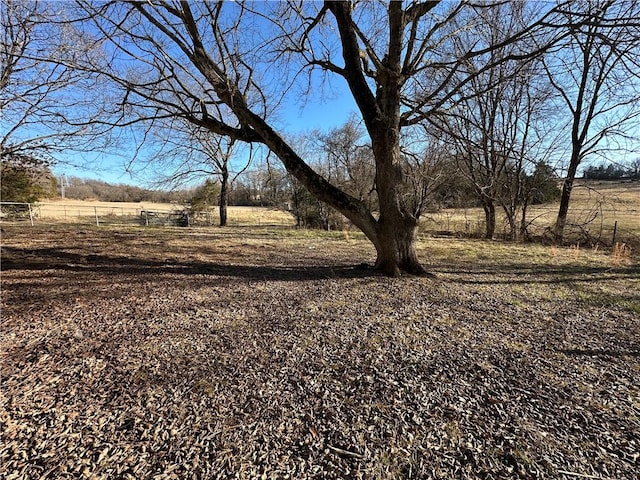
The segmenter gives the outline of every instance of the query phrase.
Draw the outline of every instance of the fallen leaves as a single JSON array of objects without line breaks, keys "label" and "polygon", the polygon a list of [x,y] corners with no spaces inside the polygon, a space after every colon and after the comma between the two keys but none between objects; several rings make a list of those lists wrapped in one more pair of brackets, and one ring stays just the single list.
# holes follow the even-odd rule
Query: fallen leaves
[{"label": "fallen leaves", "polygon": [[[568,268],[545,270],[545,266],[457,265],[454,259],[442,258],[438,281],[415,278],[387,279],[349,266],[371,260],[365,243],[318,242],[312,237],[271,242],[268,249],[260,249],[261,237],[230,238],[204,234],[200,237],[174,232],[167,242],[154,241],[151,233],[114,238],[105,230],[63,236],[36,230],[29,235],[11,237],[9,268],[3,271],[2,386],[0,393],[0,475],[4,478],[252,478],[421,478],[635,478],[640,448],[639,324],[633,311],[612,301],[610,291],[617,291],[628,303],[637,301],[633,266],[619,269],[597,285],[588,272],[582,275],[581,298],[569,297]],[[584,293],[592,282],[606,301],[599,303]],[[520,283],[522,269],[536,289]]]}]

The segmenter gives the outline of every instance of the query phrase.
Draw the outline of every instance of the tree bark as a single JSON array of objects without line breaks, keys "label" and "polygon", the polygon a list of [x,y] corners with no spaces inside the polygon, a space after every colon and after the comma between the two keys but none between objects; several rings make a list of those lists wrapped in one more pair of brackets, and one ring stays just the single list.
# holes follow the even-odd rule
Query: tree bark
[{"label": "tree bark", "polygon": [[[376,269],[387,275],[394,276],[400,276],[403,272],[414,275],[428,275],[418,258],[415,246],[418,220],[405,206],[403,200],[403,176],[400,164],[399,131],[399,124],[394,121],[400,118],[389,115],[379,120],[380,124],[373,127],[380,134],[372,133],[372,146],[376,164],[376,188],[378,193],[380,214],[375,228],[375,238],[370,238],[374,244],[377,252]],[[383,95],[379,91],[379,97]]]},{"label": "tree bark", "polygon": [[495,234],[496,222],[496,212],[494,203],[491,201],[487,201],[483,204],[483,208],[485,215],[485,239],[493,239]]},{"label": "tree bark", "polygon": [[573,187],[573,181],[567,178],[563,184],[559,210],[554,229],[554,235],[556,244],[561,244],[563,241],[569,204],[570,202],[571,191]]},{"label": "tree bark", "polygon": [[[512,199],[504,200],[502,206],[506,219],[509,225],[509,240],[514,241],[518,241],[519,235],[517,217],[518,213],[518,209],[517,200]],[[506,200],[510,202],[509,204],[506,204]]]},{"label": "tree bark", "polygon": [[228,185],[229,173],[227,169],[223,168],[221,172],[221,188],[219,202],[219,211],[220,221],[219,223],[220,227],[225,227],[227,224],[227,216],[228,194]]},{"label": "tree bark", "polygon": [[527,212],[529,204],[527,199],[525,199],[522,206],[521,217],[521,221],[519,231],[519,235],[518,240],[522,242],[527,241]]},{"label": "tree bark", "polygon": [[560,201],[560,205],[553,233],[557,244],[562,244],[564,240],[564,232],[566,224],[571,195],[579,162],[579,156],[575,150],[572,155],[566,177],[563,183],[562,191]]},{"label": "tree bark", "polygon": [[515,214],[509,213],[505,216],[507,216],[507,220],[509,224],[509,240],[513,241],[517,241],[518,239],[518,232]]},{"label": "tree bark", "polygon": [[377,239],[374,243],[377,251],[377,257],[375,268],[386,275],[395,277],[399,276],[403,273],[422,276],[432,276],[432,274],[428,273],[421,264],[417,256],[416,245],[417,222],[411,219],[404,218],[399,221],[395,218],[390,221],[381,220],[378,227],[379,231]]}]

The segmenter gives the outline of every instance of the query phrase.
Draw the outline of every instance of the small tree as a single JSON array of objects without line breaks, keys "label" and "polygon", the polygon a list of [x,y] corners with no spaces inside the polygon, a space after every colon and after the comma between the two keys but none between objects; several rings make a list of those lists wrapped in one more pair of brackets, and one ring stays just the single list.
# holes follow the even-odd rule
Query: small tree
[{"label": "small tree", "polygon": [[9,154],[0,156],[0,200],[4,202],[9,202],[32,203],[47,197],[55,196],[57,187],[56,180],[47,167],[43,166],[41,161],[22,155]]},{"label": "small tree", "polygon": [[561,197],[561,190],[558,185],[559,180],[557,174],[553,168],[543,161],[537,163],[535,169],[532,174],[526,176],[526,182],[527,186],[525,199],[527,204],[535,205],[549,203],[556,201]]},{"label": "small tree", "polygon": [[[212,135],[206,130],[201,127],[179,119],[173,120],[170,127],[161,128],[157,125],[151,131],[152,136],[157,137],[155,143],[159,148],[151,154],[150,164],[154,167],[160,167],[163,172],[169,171],[168,176],[165,172],[158,175],[164,178],[160,183],[164,185],[182,186],[191,181],[205,177],[210,177],[220,180],[217,189],[218,197],[215,201],[207,200],[210,205],[218,204],[219,210],[219,226],[227,226],[227,208],[229,204],[229,195],[232,184],[249,166],[251,162],[252,152],[248,152],[247,159],[241,162],[242,166],[238,171],[233,171],[232,161],[237,160],[236,156],[239,150],[235,139],[217,135]],[[205,179],[205,190],[210,191],[213,184],[210,179]]]},{"label": "small tree", "polygon": [[196,188],[193,196],[190,200],[191,209],[194,211],[203,211],[214,205],[216,205],[219,199],[220,191],[220,185],[215,180],[207,179],[202,185]]},{"label": "small tree", "polygon": [[556,173],[552,167],[543,161],[537,162],[533,172],[524,174],[521,182],[523,186],[522,195],[520,199],[521,207],[520,234],[519,235],[522,240],[527,239],[527,230],[530,223],[527,219],[528,206],[542,204],[553,202],[559,199],[561,194],[561,190],[558,186],[558,178]]}]

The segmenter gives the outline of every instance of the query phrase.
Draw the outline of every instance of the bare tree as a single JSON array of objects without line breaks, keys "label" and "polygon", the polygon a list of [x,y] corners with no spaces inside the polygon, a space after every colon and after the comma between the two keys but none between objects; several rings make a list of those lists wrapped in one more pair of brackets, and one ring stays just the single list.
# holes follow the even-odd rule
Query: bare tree
[{"label": "bare tree", "polygon": [[[229,201],[229,193],[232,183],[250,166],[253,152],[250,147],[247,152],[241,152],[236,140],[232,137],[213,135],[206,129],[178,117],[165,127],[155,126],[148,134],[154,139],[148,142],[151,152],[143,163],[143,168],[153,168],[159,171],[158,175],[161,179],[158,183],[171,186],[172,188],[183,187],[197,180],[213,179],[221,181],[218,201],[220,226],[227,226],[227,208]],[[242,153],[244,160],[240,159]]]},{"label": "bare tree", "polygon": [[98,96],[92,96],[90,92],[98,92],[96,80],[62,61],[72,55],[91,55],[95,53],[93,46],[64,25],[55,23],[57,5],[49,2],[4,0],[0,4],[0,65],[0,158],[29,158],[35,161],[47,163],[53,160],[56,153],[71,150],[85,151],[89,139],[95,141],[105,131],[96,131],[86,120],[94,115],[100,100]]},{"label": "bare tree", "polygon": [[[465,66],[470,71],[484,71],[472,77],[459,90],[460,98],[440,115],[434,115],[429,119],[431,124],[449,140],[461,171],[471,184],[485,215],[485,238],[493,238],[496,233],[496,212],[502,207],[508,222],[510,238],[516,239],[520,232],[517,224],[527,185],[526,178],[540,160],[549,155],[554,146],[553,123],[549,118],[547,105],[549,94],[539,70],[539,59],[534,55],[522,56],[517,53],[521,45],[506,44],[486,52],[485,58],[466,59]],[[504,3],[484,12],[485,23],[465,34],[459,35],[451,53],[452,57],[462,57],[472,44],[481,43],[487,45],[497,44],[506,31],[512,34],[518,31],[531,13],[523,3]],[[483,69],[483,63],[490,66]]]},{"label": "bare tree", "polygon": [[[455,39],[459,32],[485,21],[482,13],[494,7],[490,4],[435,2],[295,2],[281,3],[171,1],[96,3],[78,0],[86,18],[93,24],[86,32],[97,31],[109,41],[114,58],[97,66],[85,65],[120,85],[125,91],[117,124],[126,124],[132,111],[149,119],[179,116],[215,134],[231,137],[238,141],[264,144],[313,195],[339,211],[361,229],[377,250],[376,268],[390,275],[426,273],[416,254],[415,241],[419,215],[412,200],[407,198],[407,176],[401,150],[402,129],[412,129],[457,97],[463,86],[494,63],[508,59],[486,60],[475,72],[466,68],[469,59],[486,58],[486,53],[510,43],[541,50],[556,39],[551,35],[539,36],[553,28],[561,4],[544,10],[542,5],[534,20],[496,39],[494,44],[472,46],[456,59],[444,55],[442,46]],[[375,163],[375,190],[379,212],[373,213],[364,202],[332,184],[311,168],[277,129],[277,108],[294,89],[299,96],[314,95],[314,73],[318,70],[345,83],[353,96],[369,138]],[[308,73],[306,86],[299,81]],[[532,54],[522,49],[517,56]]]},{"label": "bare tree", "polygon": [[627,173],[631,178],[635,178],[636,179],[640,178],[640,157],[628,162],[627,169]]},{"label": "bare tree", "polygon": [[640,4],[633,0],[589,0],[572,4],[572,9],[565,12],[566,22],[571,25],[570,36],[552,52],[545,56],[544,65],[550,82],[564,107],[569,126],[570,150],[554,234],[557,242],[563,242],[571,194],[578,168],[587,157],[617,150],[621,142],[639,140],[637,132],[640,125]]},{"label": "bare tree", "polygon": [[371,210],[376,208],[374,195],[375,187],[375,164],[370,145],[366,141],[364,132],[356,118],[352,117],[341,126],[331,129],[326,133],[312,132],[312,136],[316,141],[324,158],[318,161],[319,172],[332,183],[365,204]]}]

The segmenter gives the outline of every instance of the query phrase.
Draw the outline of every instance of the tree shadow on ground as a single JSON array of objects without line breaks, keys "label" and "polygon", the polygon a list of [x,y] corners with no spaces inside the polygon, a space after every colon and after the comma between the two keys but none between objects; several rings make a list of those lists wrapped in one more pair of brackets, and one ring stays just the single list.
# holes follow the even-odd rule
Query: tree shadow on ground
[{"label": "tree shadow on ground", "polygon": [[382,276],[369,265],[363,264],[352,265],[328,264],[323,265],[305,264],[293,261],[291,266],[281,265],[258,265],[233,263],[233,258],[229,263],[183,260],[173,258],[159,259],[147,259],[117,255],[91,254],[82,254],[56,248],[29,249],[13,247],[2,247],[1,271],[22,270],[51,270],[100,273],[111,276],[120,274],[131,275],[146,275],[162,273],[189,275],[208,275],[253,280],[294,281],[305,281],[335,278],[361,278],[369,276]]},{"label": "tree shadow on ground", "polygon": [[[0,267],[1,271],[20,270],[55,270],[102,273],[111,275],[118,274],[143,275],[162,273],[190,275],[209,275],[250,280],[301,281],[334,278],[361,278],[371,276],[382,276],[369,265],[363,263],[347,265],[332,262],[331,257],[317,259],[291,257],[286,264],[268,264],[271,258],[261,260],[266,264],[244,263],[246,258],[239,254],[237,263],[232,256],[228,261],[196,261],[178,258],[184,252],[167,252],[167,258],[142,258],[138,256],[103,254],[90,254],[58,248],[24,248],[3,246]],[[553,284],[583,282],[598,282],[609,279],[640,279],[640,265],[615,266],[561,265],[538,265],[523,263],[502,263],[491,265],[483,264],[473,268],[461,268],[461,264],[449,263],[436,265],[427,269],[436,274],[456,275],[454,283],[463,284],[530,284],[534,283]]]},{"label": "tree shadow on ground", "polygon": [[543,266],[530,264],[514,263],[501,263],[494,265],[482,265],[472,269],[466,268],[461,270],[460,265],[454,264],[442,265],[434,269],[434,273],[444,273],[456,275],[456,283],[473,285],[492,284],[532,284],[536,283],[553,284],[583,282],[598,282],[609,279],[640,279],[640,265],[618,266],[557,265],[547,265]]}]

